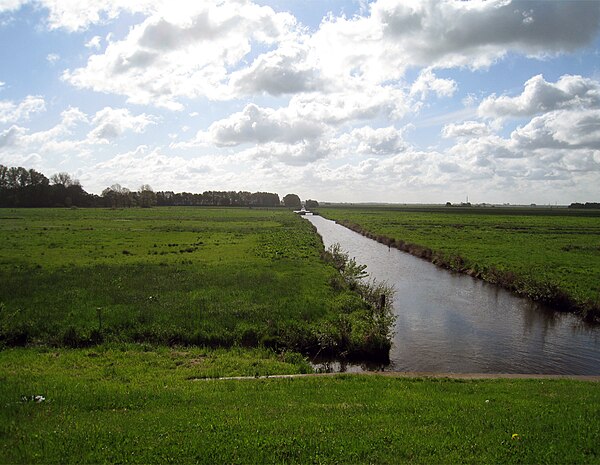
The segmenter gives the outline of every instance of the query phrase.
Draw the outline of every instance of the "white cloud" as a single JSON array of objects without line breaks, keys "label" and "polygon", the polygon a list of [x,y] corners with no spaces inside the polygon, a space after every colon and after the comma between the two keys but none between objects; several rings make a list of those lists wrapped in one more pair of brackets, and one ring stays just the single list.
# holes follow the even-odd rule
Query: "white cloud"
[{"label": "white cloud", "polygon": [[18,10],[23,5],[29,2],[29,0],[0,0],[0,13],[5,12],[9,12]]},{"label": "white cloud", "polygon": [[60,59],[60,55],[55,53],[51,53],[46,56],[46,59],[49,63],[53,65],[59,61]]},{"label": "white cloud", "polygon": [[293,97],[289,104],[290,111],[302,119],[310,119],[331,125],[336,126],[355,121],[375,119],[379,117],[388,118],[393,120],[401,118],[409,112],[410,106],[406,95],[401,89],[391,86],[369,86],[354,82],[349,84],[347,88],[339,92],[300,94]]},{"label": "white cloud", "polygon": [[307,48],[297,44],[287,44],[274,51],[262,54],[254,61],[250,67],[231,74],[231,85],[235,93],[248,94],[266,93],[275,96],[322,90],[324,84],[319,76],[319,70],[309,63],[309,52]]},{"label": "white cloud", "polygon": [[[413,86],[411,94],[426,97],[430,91],[440,96],[452,96],[457,89],[454,80],[436,78],[433,69],[460,66],[478,67],[487,66],[511,51],[528,55],[541,55],[569,51],[589,42],[597,31],[600,23],[600,4],[586,1],[556,2],[532,1],[528,2],[431,0],[415,1],[379,0],[370,4],[369,15],[349,18],[329,16],[312,35],[298,27],[293,16],[243,0],[218,2],[177,2],[176,6],[138,2],[119,7],[112,1],[76,24],[87,24],[102,12],[109,17],[120,14],[121,9],[143,11],[150,16],[133,28],[125,39],[109,43],[104,53],[91,56],[85,67],[66,71],[63,78],[78,87],[127,96],[130,102],[157,105],[176,110],[182,108],[182,98],[206,97],[216,100],[263,93],[276,96],[320,91],[341,93],[359,81],[363,87],[388,85],[402,78],[407,67],[427,66]],[[43,0],[58,17],[66,13],[68,8],[58,9],[58,0]],[[77,8],[70,12],[77,18],[82,14]]]},{"label": "white cloud", "polygon": [[85,45],[85,47],[90,49],[99,50],[100,50],[101,46],[101,40],[102,40],[100,36],[93,36]]},{"label": "white cloud", "polygon": [[403,132],[391,126],[382,128],[375,129],[369,126],[365,126],[344,134],[331,143],[341,154],[346,155],[359,154],[368,156],[379,155],[379,156],[396,154],[405,150],[408,146],[403,139]]},{"label": "white cloud", "polygon": [[4,147],[10,147],[16,145],[17,140],[24,135],[27,131],[25,128],[14,125],[9,128],[0,132],[0,151]]},{"label": "white cloud", "polygon": [[488,135],[490,134],[490,128],[484,123],[473,121],[467,121],[457,124],[453,123],[445,125],[442,129],[442,136],[445,138],[470,137],[478,137]]},{"label": "white cloud", "polygon": [[560,109],[589,108],[600,108],[600,82],[589,78],[584,78],[580,76],[564,75],[555,83],[546,82],[542,75],[537,75],[527,81],[521,94],[515,97],[493,95],[485,99],[480,105],[478,111],[481,116],[506,117],[517,117],[528,116]]},{"label": "white cloud", "polygon": [[24,100],[18,103],[4,100],[0,101],[0,123],[5,124],[29,119],[32,114],[39,113],[45,111],[46,107],[44,99],[40,96],[27,96]]},{"label": "white cloud", "polygon": [[120,14],[124,12],[135,13],[147,13],[154,10],[158,4],[164,3],[162,1],[148,0],[104,0],[100,2],[93,0],[66,1],[62,0],[31,0],[27,2],[22,1],[21,4],[30,3],[38,5],[48,10],[47,24],[50,29],[64,29],[70,32],[85,30],[92,25],[107,22],[118,18]]},{"label": "white cloud", "polygon": [[85,152],[86,148],[84,141],[71,138],[75,130],[80,124],[88,122],[87,117],[78,108],[69,108],[62,112],[60,122],[53,127],[44,131],[32,132],[27,128],[14,125],[0,133],[0,163],[12,166],[16,160],[23,160],[33,156],[38,157],[62,155],[74,152]]},{"label": "white cloud", "polygon": [[153,104],[175,110],[184,108],[178,99],[205,96],[211,99],[230,98],[230,93],[225,82],[229,72],[240,64],[255,43],[270,46],[283,39],[295,26],[294,18],[286,13],[276,13],[269,7],[261,7],[245,0],[225,2],[182,3],[179,11],[169,7],[149,17],[140,24],[132,28],[124,40],[109,43],[104,53],[91,56],[85,67],[64,72],[63,78],[78,87],[124,95],[133,103]]},{"label": "white cloud", "polygon": [[[370,4],[370,16],[356,16],[350,19],[332,17],[324,22],[312,38],[315,53],[323,71],[329,76],[360,76],[370,82],[380,82],[401,77],[408,67],[450,68],[460,66],[475,68],[487,67],[510,51],[528,55],[541,55],[570,51],[590,42],[597,32],[600,22],[600,3],[583,1],[559,2],[532,1],[524,2],[513,2],[501,0],[486,1],[422,0],[399,1],[395,0],[380,0]],[[524,12],[529,19],[524,21]]]},{"label": "white cloud", "polygon": [[532,150],[543,148],[580,148],[592,150],[600,150],[600,109],[596,110],[586,110],[578,111],[560,110],[535,117],[525,126],[514,131],[511,138],[518,146]]},{"label": "white cloud", "polygon": [[88,156],[101,144],[107,144],[127,131],[139,133],[144,131],[148,125],[155,123],[155,118],[144,114],[135,116],[125,109],[115,109],[108,107],[98,112],[91,118],[77,108],[70,107],[61,113],[59,123],[49,129],[35,132],[27,128],[15,125],[0,132],[0,158],[11,165],[13,157],[34,153],[44,157],[53,157],[76,154],[80,157]]},{"label": "white cloud", "polygon": [[95,126],[88,136],[92,141],[103,143],[107,143],[117,138],[122,135],[124,131],[129,130],[138,133],[142,133],[148,125],[155,124],[155,118],[144,114],[135,116],[127,109],[115,109],[110,107],[106,107],[96,113],[91,122]]},{"label": "white cloud", "polygon": [[[111,185],[117,183],[134,190],[143,184],[149,184],[156,190],[172,190],[175,185],[181,186],[181,191],[188,191],[197,192],[207,188],[217,189],[219,182],[225,183],[228,175],[226,171],[222,169],[222,161],[215,157],[205,157],[188,159],[164,152],[159,148],[142,145],[131,151],[118,154],[105,161],[94,164],[78,175],[83,185],[92,190],[98,192]],[[215,178],[214,185],[207,183]]]},{"label": "white cloud", "polygon": [[411,87],[410,94],[414,96],[419,96],[420,94],[421,99],[426,99],[430,92],[434,92],[439,97],[449,97],[453,96],[457,89],[457,85],[455,81],[450,79],[443,79],[437,78],[431,69],[424,69],[419,75]]},{"label": "white cloud", "polygon": [[320,137],[325,129],[323,125],[313,121],[300,119],[284,110],[273,110],[269,108],[262,108],[250,103],[242,112],[232,114],[229,118],[215,122],[209,127],[208,132],[205,136],[212,143],[218,146],[233,146],[248,143],[257,143],[276,142],[293,143],[305,140],[310,140]]}]

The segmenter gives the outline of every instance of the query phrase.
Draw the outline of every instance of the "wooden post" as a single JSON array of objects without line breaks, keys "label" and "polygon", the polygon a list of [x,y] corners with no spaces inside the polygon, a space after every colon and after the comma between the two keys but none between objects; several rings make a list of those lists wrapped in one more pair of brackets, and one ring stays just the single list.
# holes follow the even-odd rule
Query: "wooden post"
[{"label": "wooden post", "polygon": [[102,331],[102,309],[101,307],[97,307],[97,312],[99,324],[99,331]]}]

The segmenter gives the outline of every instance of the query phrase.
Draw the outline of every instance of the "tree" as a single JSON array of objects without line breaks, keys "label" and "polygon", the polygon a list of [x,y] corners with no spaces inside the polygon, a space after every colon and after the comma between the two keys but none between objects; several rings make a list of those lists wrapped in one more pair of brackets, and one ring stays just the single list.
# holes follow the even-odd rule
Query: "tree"
[{"label": "tree", "polygon": [[301,208],[301,201],[298,195],[294,194],[288,194],[283,197],[283,202],[286,208]]},{"label": "tree", "polygon": [[55,174],[51,176],[50,181],[55,185],[61,185],[65,187],[69,187],[73,185],[80,185],[79,181],[71,178],[69,174],[65,172],[61,172]]},{"label": "tree", "polygon": [[317,208],[319,205],[318,201],[310,199],[309,199],[305,201],[305,206],[308,210],[309,209]]},{"label": "tree", "polygon": [[130,207],[134,204],[134,200],[130,190],[124,187],[119,184],[113,184],[112,186],[103,190],[102,196],[105,200],[105,205],[114,208],[126,207]]},{"label": "tree", "polygon": [[145,208],[149,208],[157,204],[156,195],[150,185],[145,184],[140,187],[138,193],[138,202],[140,207]]}]

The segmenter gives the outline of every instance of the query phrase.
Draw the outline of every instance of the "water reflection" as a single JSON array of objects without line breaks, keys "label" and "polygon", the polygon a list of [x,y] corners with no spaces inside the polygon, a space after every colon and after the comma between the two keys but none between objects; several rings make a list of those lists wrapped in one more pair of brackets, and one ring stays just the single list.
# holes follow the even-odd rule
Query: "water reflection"
[{"label": "water reflection", "polygon": [[[600,375],[600,327],[591,325],[570,314],[558,313],[528,299],[517,297],[506,291],[466,275],[449,272],[424,261],[366,238],[319,216],[311,216],[305,218],[316,226],[326,247],[337,242],[360,263],[366,264],[371,277],[392,283],[397,291],[394,304],[397,321],[388,370],[432,372],[526,373]],[[349,368],[360,371],[360,365]],[[340,364],[339,369],[350,369]]]}]

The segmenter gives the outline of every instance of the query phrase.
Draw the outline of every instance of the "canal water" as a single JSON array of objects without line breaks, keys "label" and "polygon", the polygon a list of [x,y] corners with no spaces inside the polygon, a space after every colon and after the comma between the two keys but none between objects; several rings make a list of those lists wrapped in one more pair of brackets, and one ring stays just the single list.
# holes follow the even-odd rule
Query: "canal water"
[{"label": "canal water", "polygon": [[[600,326],[586,323],[574,315],[556,312],[528,299],[515,296],[504,290],[469,276],[444,270],[426,261],[376,242],[322,217],[306,215],[306,219],[316,227],[326,247],[337,243],[361,264],[365,264],[370,277],[393,285],[395,289],[394,310],[397,318],[389,365],[384,370],[448,373],[507,373],[600,375]],[[374,368],[363,366],[338,366],[332,369],[354,371]]]}]

